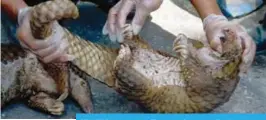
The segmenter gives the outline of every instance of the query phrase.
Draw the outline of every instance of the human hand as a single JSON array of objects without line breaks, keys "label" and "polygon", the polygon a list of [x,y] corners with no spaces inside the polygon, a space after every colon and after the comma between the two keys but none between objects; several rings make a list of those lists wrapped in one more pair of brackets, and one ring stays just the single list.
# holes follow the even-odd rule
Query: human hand
[{"label": "human hand", "polygon": [[220,38],[225,36],[222,31],[225,29],[231,29],[235,31],[237,35],[237,39],[241,45],[241,46],[243,49],[242,60],[243,60],[241,64],[240,65],[240,72],[242,73],[246,73],[248,69],[251,65],[254,59],[256,50],[256,45],[252,38],[249,36],[244,27],[238,24],[234,24],[234,23],[228,21],[226,17],[220,15],[216,15],[212,14],[208,16],[203,20],[204,29],[206,33],[206,36],[210,45],[211,48],[216,51],[220,53],[222,52],[222,49],[221,42]]},{"label": "human hand", "polygon": [[33,9],[30,7],[28,7],[26,8],[21,9],[18,15],[18,21],[19,27],[17,31],[17,35],[20,43],[22,47],[27,49],[31,51],[33,53],[38,56],[39,59],[46,63],[53,62],[64,62],[75,59],[74,58],[74,57],[70,55],[66,54],[65,49],[66,49],[68,45],[68,41],[64,37],[64,32],[63,28],[59,25],[57,21],[54,22],[52,28],[56,31],[52,33],[52,35],[43,40],[39,40],[34,38],[32,34],[29,21],[30,19],[30,11]]},{"label": "human hand", "polygon": [[160,5],[161,5],[163,0],[120,0],[117,4],[110,9],[107,20],[103,28],[103,34],[105,35],[109,35],[110,40],[113,42],[123,42],[122,29],[126,22],[126,19],[129,14],[133,8],[134,6],[136,10],[134,17],[131,24],[132,24],[132,26],[134,34],[138,34],[142,28],[142,27],[144,24],[146,19],[149,15],[152,12],[158,9]]}]

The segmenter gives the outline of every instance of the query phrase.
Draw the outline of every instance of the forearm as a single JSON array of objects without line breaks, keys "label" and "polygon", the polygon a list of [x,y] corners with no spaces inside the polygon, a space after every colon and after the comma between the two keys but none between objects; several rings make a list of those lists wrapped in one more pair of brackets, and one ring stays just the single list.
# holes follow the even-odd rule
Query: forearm
[{"label": "forearm", "polygon": [[195,8],[199,14],[202,20],[210,14],[222,15],[222,13],[216,1],[217,0],[190,0],[192,4]]},{"label": "forearm", "polygon": [[23,0],[1,0],[1,9],[5,11],[13,20],[17,20],[17,17],[19,10],[20,9],[28,6],[27,5]]}]

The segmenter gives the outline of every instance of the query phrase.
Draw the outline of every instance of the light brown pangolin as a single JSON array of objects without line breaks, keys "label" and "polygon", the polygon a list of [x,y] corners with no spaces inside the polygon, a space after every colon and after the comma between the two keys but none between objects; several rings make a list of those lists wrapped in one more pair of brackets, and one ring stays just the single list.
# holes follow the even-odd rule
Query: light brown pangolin
[{"label": "light brown pangolin", "polygon": [[[72,61],[68,63],[71,70],[80,75],[85,74],[89,75],[112,87],[129,99],[137,102],[152,112],[180,113],[185,112],[208,112],[228,101],[238,82],[239,65],[241,62],[242,49],[241,48],[235,39],[235,32],[229,29],[224,31],[226,35],[223,41],[223,53],[217,53],[211,50],[209,46],[200,41],[192,40],[181,34],[177,38],[173,46],[178,56],[171,56],[170,54],[155,50],[146,43],[137,35],[133,35],[130,25],[126,25],[124,29],[125,40],[118,52],[118,49],[112,49],[86,41],[79,37],[70,33],[69,31],[65,29],[65,35],[70,44],[67,50],[68,53],[74,55],[76,58]],[[49,19],[47,23],[35,22],[36,25],[32,24],[32,29],[36,31],[50,31],[43,28],[52,29],[48,23],[58,19]],[[50,13],[46,15],[54,16],[54,12],[48,11],[51,9],[39,9],[38,11],[39,15],[44,15],[43,13]],[[38,26],[38,24],[44,25],[49,27]],[[58,0],[54,0],[53,3]],[[211,61],[206,61],[207,59]]]},{"label": "light brown pangolin", "polygon": [[230,29],[225,29],[224,32],[225,36],[222,40],[222,46],[223,50],[222,53],[218,53],[212,50],[208,45],[201,41],[193,40],[188,38],[183,34],[179,34],[173,44],[173,49],[176,53],[176,57],[169,54],[155,50],[150,47],[145,48],[140,46],[128,43],[127,41],[142,41],[139,36],[134,36],[131,28],[127,25],[127,29],[125,32],[125,42],[121,46],[118,57],[116,58],[114,66],[115,70],[115,74],[117,79],[116,84],[116,89],[130,100],[135,101],[145,108],[153,112],[166,113],[196,113],[209,112],[228,101],[235,89],[239,81],[239,66],[241,62],[242,49],[236,38],[236,33]]}]

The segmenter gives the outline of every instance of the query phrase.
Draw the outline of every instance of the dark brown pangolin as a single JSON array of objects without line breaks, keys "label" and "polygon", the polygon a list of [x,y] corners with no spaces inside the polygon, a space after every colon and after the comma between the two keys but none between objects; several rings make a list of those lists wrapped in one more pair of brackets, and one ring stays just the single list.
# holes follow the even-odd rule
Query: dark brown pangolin
[{"label": "dark brown pangolin", "polygon": [[[39,109],[39,110],[55,115],[61,115],[64,111],[64,105],[62,100],[60,100],[61,92],[57,88],[58,84],[48,73],[43,66],[45,64],[38,60],[36,56],[30,52],[24,50],[21,46],[14,44],[8,44],[2,43],[1,46],[1,109],[12,101],[15,101],[25,99],[30,107]],[[82,108],[84,112],[91,112],[93,107],[91,100],[91,94],[90,87],[86,80],[83,79],[76,75],[73,71],[69,70],[69,79],[66,80],[70,85],[68,89],[70,93],[71,97],[73,97]]]}]

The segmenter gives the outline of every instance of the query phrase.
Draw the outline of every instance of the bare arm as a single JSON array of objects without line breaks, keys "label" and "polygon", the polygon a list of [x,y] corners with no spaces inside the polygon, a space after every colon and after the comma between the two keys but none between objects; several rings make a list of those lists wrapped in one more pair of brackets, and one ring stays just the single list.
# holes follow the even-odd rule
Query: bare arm
[{"label": "bare arm", "polygon": [[190,0],[192,4],[195,8],[199,14],[202,20],[210,14],[223,15],[216,1],[217,0]]},{"label": "bare arm", "polygon": [[19,10],[20,9],[28,6],[27,5],[24,1],[25,0],[1,0],[1,9],[3,9],[13,20],[17,20],[17,17]]}]

